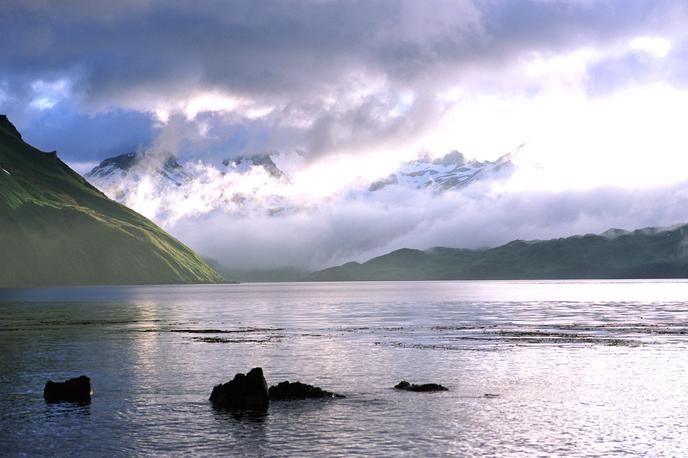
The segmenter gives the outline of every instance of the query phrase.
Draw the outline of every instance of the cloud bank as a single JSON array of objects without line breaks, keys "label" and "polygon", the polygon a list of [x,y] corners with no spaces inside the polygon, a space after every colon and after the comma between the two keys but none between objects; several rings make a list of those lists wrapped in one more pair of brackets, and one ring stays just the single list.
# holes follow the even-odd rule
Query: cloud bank
[{"label": "cloud bank", "polygon": [[[682,2],[665,0],[543,1],[398,0],[356,1],[313,0],[208,2],[136,0],[117,2],[74,0],[56,3],[38,0],[7,0],[0,5],[0,35],[4,44],[0,62],[0,105],[28,130],[29,139],[47,123],[46,112],[67,108],[93,116],[95,126],[113,146],[148,146],[148,137],[129,135],[126,120],[111,119],[107,130],[100,116],[115,111],[145,113],[149,119],[139,121],[138,129],[176,130],[181,118],[195,126],[194,137],[205,142],[202,148],[183,150],[187,155],[240,154],[270,150],[298,150],[315,159],[334,154],[363,154],[374,149],[399,149],[427,133],[458,102],[451,96],[458,91],[506,96],[535,94],[555,84],[583,85],[591,93],[605,93],[634,81],[660,78],[680,85],[686,81],[685,36],[686,5]],[[537,65],[555,66],[558,58],[566,66],[572,52],[591,50],[581,74],[532,74]],[[51,139],[69,160],[96,159],[91,145],[82,148],[66,141],[71,125]],[[628,46],[637,37],[663,37],[672,44],[661,58],[646,52],[652,46]],[[39,144],[49,143],[37,133]]]},{"label": "cloud bank", "polygon": [[678,186],[656,189],[650,192],[608,188],[550,193],[524,191],[486,196],[472,196],[460,193],[448,193],[441,196],[396,195],[392,190],[382,201],[354,200],[332,203],[301,212],[272,217],[261,214],[239,219],[217,211],[197,218],[180,220],[168,228],[198,251],[218,260],[227,266],[239,269],[263,269],[279,267],[298,267],[306,270],[321,268],[354,260],[361,261],[404,247],[423,249],[439,246],[474,248],[492,247],[517,239],[545,239],[569,236],[573,234],[600,233],[610,228],[632,229],[653,226],[668,226],[688,219],[688,183]]}]

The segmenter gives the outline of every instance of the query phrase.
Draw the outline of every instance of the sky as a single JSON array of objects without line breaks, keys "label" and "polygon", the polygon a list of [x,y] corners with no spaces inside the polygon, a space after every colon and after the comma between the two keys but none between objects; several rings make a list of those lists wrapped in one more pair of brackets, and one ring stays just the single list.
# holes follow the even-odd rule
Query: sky
[{"label": "sky", "polygon": [[[221,212],[202,215],[204,231],[197,231],[198,218],[181,220],[166,228],[200,251],[217,253],[235,266],[247,250],[257,259],[251,266],[296,264],[310,268],[352,259],[360,260],[402,246],[425,248],[435,245],[477,247],[498,244],[514,238],[547,238],[619,226],[627,228],[688,222],[686,195],[688,142],[683,121],[688,118],[688,5],[681,1],[653,0],[385,0],[181,1],[5,0],[0,3],[0,112],[7,113],[29,142],[46,151],[57,150],[60,157],[82,173],[107,157],[132,151],[166,151],[185,161],[216,163],[226,158],[266,153],[297,153],[302,194],[323,197],[312,212],[278,218],[236,218]],[[493,160],[522,146],[515,159],[520,167],[511,181],[477,196],[397,193],[373,204],[331,197],[361,177],[371,178],[421,153],[440,156],[456,149],[478,160]],[[297,236],[285,243],[285,232],[308,234],[320,255]],[[241,245],[226,242],[230,236],[244,241]]]}]

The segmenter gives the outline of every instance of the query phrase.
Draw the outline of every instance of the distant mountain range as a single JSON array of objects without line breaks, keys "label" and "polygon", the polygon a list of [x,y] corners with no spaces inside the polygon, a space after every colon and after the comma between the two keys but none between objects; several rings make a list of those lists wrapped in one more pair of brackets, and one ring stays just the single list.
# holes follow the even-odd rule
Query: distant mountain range
[{"label": "distant mountain range", "polygon": [[[226,275],[244,281],[296,281],[403,280],[502,279],[630,278],[672,278],[688,276],[688,226],[677,226],[669,228],[650,228],[629,232],[615,228],[599,235],[586,235],[543,241],[514,241],[500,247],[476,250],[440,247],[427,250],[401,249],[363,263],[353,262],[308,274],[296,269],[274,269],[270,271],[243,271],[236,269],[223,269]],[[105,160],[85,177],[113,198],[128,204],[139,202],[164,202],[152,212],[164,222],[167,208],[175,208],[185,199],[194,202],[199,214],[215,210],[227,211],[240,218],[243,212],[256,211],[274,215],[299,208],[300,202],[291,201],[281,193],[291,185],[290,178],[270,155],[234,158],[223,162],[221,167],[197,162],[181,164],[172,156],[136,154],[132,153]],[[460,192],[480,181],[506,180],[514,171],[515,167],[510,154],[495,161],[479,161],[466,159],[460,152],[455,151],[439,158],[425,156],[400,164],[388,177],[366,183],[358,183],[359,189],[351,191],[372,200],[395,187],[413,191],[433,193]]]},{"label": "distant mountain range", "polygon": [[[106,159],[83,176],[90,182],[95,183],[106,189],[116,188],[120,191],[130,185],[136,186],[144,180],[149,180],[157,186],[163,188],[171,186],[181,187],[199,175],[188,170],[180,164],[174,156],[165,154],[128,153]],[[264,170],[271,178],[280,179],[285,176],[268,155],[246,158],[242,157],[222,161],[222,165],[227,168],[224,173],[234,172],[244,174],[258,167]]]},{"label": "distant mountain range", "polygon": [[651,228],[629,231],[613,229],[599,235],[586,235],[542,241],[527,241],[517,240],[496,248],[477,250],[438,247],[427,250],[401,249],[362,263],[353,262],[315,272],[306,278],[310,281],[424,280],[505,279],[592,279],[643,278],[688,278],[688,224],[667,228]]},{"label": "distant mountain range", "polygon": [[[304,204],[290,192],[291,178],[277,164],[273,155],[258,155],[228,159],[217,165],[197,161],[181,164],[172,156],[164,154],[129,153],[104,160],[83,177],[110,197],[140,212],[164,225],[170,223],[184,211],[179,208],[190,208],[184,217],[191,213],[200,214],[218,211],[232,214],[238,217],[248,213],[274,215],[289,211],[303,209]],[[425,154],[414,161],[402,163],[388,177],[369,182],[356,183],[348,192],[357,192],[374,199],[382,189],[396,187],[422,192],[438,192],[459,191],[477,181],[506,179],[513,173],[514,167],[509,153],[495,161],[467,160],[462,153],[455,151],[434,160]],[[187,200],[190,205],[181,205]]]},{"label": "distant mountain range", "polygon": [[[60,160],[55,153],[44,153],[25,143],[20,134],[5,115],[0,115],[0,257],[0,287],[87,284],[122,284],[212,282],[222,281],[221,277],[190,249],[139,214],[108,198]],[[109,165],[114,170],[133,166],[134,158],[129,156]]]}]

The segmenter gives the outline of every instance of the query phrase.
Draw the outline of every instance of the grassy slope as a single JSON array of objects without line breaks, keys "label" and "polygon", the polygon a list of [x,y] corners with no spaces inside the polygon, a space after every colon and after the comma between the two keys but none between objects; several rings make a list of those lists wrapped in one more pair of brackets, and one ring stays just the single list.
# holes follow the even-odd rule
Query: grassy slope
[{"label": "grassy slope", "polygon": [[124,284],[198,282],[211,282],[222,281],[221,277],[190,249],[139,214],[109,199],[66,165],[53,153],[43,153],[23,142],[19,134],[4,116],[0,116],[0,166],[11,174],[0,170],[0,286],[19,286],[73,284]]},{"label": "grassy slope", "polygon": [[514,241],[496,248],[483,250],[471,250],[447,248],[436,248],[426,251],[403,249],[373,259],[363,264],[351,263],[313,273],[308,279],[315,281],[386,280],[497,279],[560,279],[585,278],[688,278],[688,225],[664,231],[639,230],[613,238],[595,235],[589,235],[534,242]]}]

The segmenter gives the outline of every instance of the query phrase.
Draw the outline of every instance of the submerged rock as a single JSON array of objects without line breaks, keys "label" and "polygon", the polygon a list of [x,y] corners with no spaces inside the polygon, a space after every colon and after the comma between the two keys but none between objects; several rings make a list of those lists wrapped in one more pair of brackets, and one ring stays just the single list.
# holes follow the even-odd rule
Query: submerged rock
[{"label": "submerged rock", "polygon": [[82,403],[90,403],[92,391],[89,377],[83,375],[79,377],[70,379],[63,382],[58,382],[48,381],[44,388],[44,399],[48,402],[57,402],[64,401]]},{"label": "submerged rock", "polygon": [[301,400],[317,398],[344,398],[345,396],[327,391],[324,390],[316,386],[305,384],[297,381],[292,383],[285,381],[269,388],[269,396],[271,401],[290,400]]},{"label": "submerged rock", "polygon": [[432,383],[424,384],[412,384],[406,381],[402,381],[393,388],[400,390],[410,391],[417,392],[425,392],[446,391],[449,389],[439,384]]},{"label": "submerged rock", "polygon": [[209,399],[215,407],[237,410],[266,410],[269,406],[269,398],[267,385],[263,373],[262,368],[258,367],[252,369],[246,374],[239,373],[235,375],[234,379],[224,384],[217,385],[213,389]]}]

